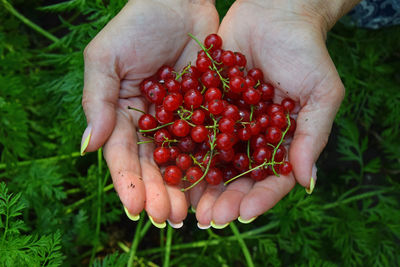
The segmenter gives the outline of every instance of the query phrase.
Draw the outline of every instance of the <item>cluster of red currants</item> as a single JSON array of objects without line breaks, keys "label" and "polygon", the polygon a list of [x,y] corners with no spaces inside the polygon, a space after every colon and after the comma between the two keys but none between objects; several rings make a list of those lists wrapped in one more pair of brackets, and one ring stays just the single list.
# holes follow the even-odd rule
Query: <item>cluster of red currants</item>
[{"label": "cluster of red currants", "polygon": [[217,34],[209,34],[202,45],[194,36],[190,35],[200,46],[195,66],[190,64],[179,73],[169,66],[162,66],[155,75],[142,81],[139,88],[149,102],[156,105],[155,117],[149,114],[143,114],[138,121],[139,131],[155,143],[154,159],[157,164],[166,167],[163,176],[166,184],[179,185],[183,179],[192,185],[182,190],[188,190],[204,179],[214,186],[223,182],[227,183],[246,174],[256,181],[264,180],[268,175],[290,174],[292,168],[291,164],[285,160],[287,152],[283,144],[284,138],[294,134],[296,123],[290,115],[296,105],[290,97],[283,99],[280,104],[273,103],[274,89],[271,84],[264,82],[262,70],[254,67],[245,73],[246,57],[240,53],[222,49],[222,40]]}]

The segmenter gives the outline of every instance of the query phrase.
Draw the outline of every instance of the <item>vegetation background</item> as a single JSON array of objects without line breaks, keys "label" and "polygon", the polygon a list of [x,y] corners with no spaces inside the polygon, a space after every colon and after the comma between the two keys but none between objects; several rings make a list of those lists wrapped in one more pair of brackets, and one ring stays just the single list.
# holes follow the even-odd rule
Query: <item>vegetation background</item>
[{"label": "vegetation background", "polygon": [[[154,228],[144,215],[137,224],[128,220],[113,188],[109,173],[100,151],[79,158],[80,138],[86,122],[80,105],[83,82],[83,48],[111,18],[116,15],[127,0],[85,0],[49,1],[0,0],[0,266],[207,266],[368,266],[400,266],[400,134],[400,27],[394,27],[375,31],[355,28],[338,23],[328,36],[327,45],[347,90],[346,97],[337,116],[329,143],[318,162],[319,176],[316,191],[309,197],[299,185],[275,207],[248,226],[235,222],[223,230],[198,230],[194,215],[190,213],[181,230]],[[217,6],[222,18],[233,0],[217,0]]]}]

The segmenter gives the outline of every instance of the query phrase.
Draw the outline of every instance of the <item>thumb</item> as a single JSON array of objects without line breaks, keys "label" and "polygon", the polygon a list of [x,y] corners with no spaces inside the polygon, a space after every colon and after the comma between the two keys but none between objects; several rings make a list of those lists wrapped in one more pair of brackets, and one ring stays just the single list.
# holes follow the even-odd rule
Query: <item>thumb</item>
[{"label": "thumb", "polygon": [[99,51],[89,46],[85,49],[84,56],[85,61],[84,84],[82,104],[87,120],[87,127],[83,134],[81,144],[81,156],[86,152],[98,150],[106,141],[111,134],[114,128],[116,120],[116,109],[119,93],[120,80],[114,69],[115,64],[112,55],[105,54],[104,51]]},{"label": "thumb", "polygon": [[331,60],[330,65],[326,76],[311,91],[307,101],[300,111],[297,118],[297,126],[292,143],[291,142],[289,153],[289,159],[293,166],[293,171],[297,181],[306,188],[307,193],[311,194],[314,188],[317,177],[316,176],[317,170],[315,164],[317,159],[327,143],[334,119],[345,93],[344,87]]}]

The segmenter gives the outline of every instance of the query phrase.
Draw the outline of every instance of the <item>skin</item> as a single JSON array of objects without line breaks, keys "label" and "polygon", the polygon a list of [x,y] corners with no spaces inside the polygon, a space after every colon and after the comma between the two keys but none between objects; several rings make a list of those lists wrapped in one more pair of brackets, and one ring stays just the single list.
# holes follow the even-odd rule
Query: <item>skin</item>
[{"label": "skin", "polygon": [[85,63],[84,86],[82,104],[87,118],[88,128],[85,133],[91,132],[91,137],[85,152],[95,151],[104,145],[104,156],[109,167],[115,188],[123,204],[131,215],[137,215],[144,209],[158,224],[168,220],[173,223],[180,223],[187,216],[188,200],[178,187],[165,185],[159,169],[153,160],[153,144],[136,145],[143,139],[137,132],[137,123],[141,113],[126,108],[130,106],[154,114],[154,106],[147,105],[139,90],[139,84],[143,79],[152,75],[164,64],[174,66],[178,71],[187,64],[194,61],[198,47],[186,34],[190,32],[202,39],[210,33],[217,31],[219,19],[213,1],[199,0],[170,0],[166,1],[148,0],[129,1],[120,12],[87,46],[84,53]]},{"label": "skin", "polygon": [[238,179],[227,186],[208,186],[204,189],[193,190],[204,190],[203,195],[193,191],[191,201],[196,210],[196,217],[201,225],[209,225],[212,220],[217,225],[223,225],[239,217],[246,221],[262,214],[271,208],[293,188],[296,181],[306,188],[310,187],[310,177],[316,178],[315,163],[327,142],[335,116],[345,93],[343,85],[326,48],[325,41],[327,30],[333,26],[337,19],[356,3],[349,1],[328,6],[320,1],[300,1],[302,4],[291,1],[271,1],[250,0],[235,2],[221,23],[218,33],[224,41],[224,49],[241,52],[247,56],[247,68],[258,67],[263,71],[265,80],[273,84],[276,89],[274,102],[279,102],[287,96],[298,102],[297,113],[297,128],[289,150],[289,160],[293,166],[293,171],[290,175],[281,177],[271,176],[262,181],[254,182],[249,178]]}]

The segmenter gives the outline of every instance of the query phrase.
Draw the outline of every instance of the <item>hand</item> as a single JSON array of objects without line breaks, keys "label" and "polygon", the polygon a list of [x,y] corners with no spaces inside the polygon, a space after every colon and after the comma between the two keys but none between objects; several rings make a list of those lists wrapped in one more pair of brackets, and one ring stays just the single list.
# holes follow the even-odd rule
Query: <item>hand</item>
[{"label": "hand", "polygon": [[227,186],[203,186],[199,188],[195,188],[191,194],[191,201],[196,210],[196,215],[200,225],[207,226],[211,223],[216,225],[221,226],[239,217],[240,221],[247,221],[269,210],[294,187],[296,180],[303,186],[312,190],[311,177],[316,181],[316,170],[315,163],[322,150],[326,145],[335,115],[344,96],[344,87],[325,46],[325,36],[328,26],[324,18],[312,9],[307,9],[305,5],[287,4],[283,1],[252,1],[236,1],[223,20],[218,33],[224,41],[224,49],[241,52],[247,56],[247,68],[258,67],[263,71],[265,80],[273,84],[275,88],[275,97],[274,101],[279,103],[284,97],[289,97],[299,103],[299,110],[297,120],[297,128],[289,152],[289,160],[293,166],[293,173],[287,176],[271,176],[261,182],[254,182],[249,178],[238,179]]},{"label": "hand", "polygon": [[138,88],[143,79],[152,75],[164,64],[172,66],[179,70],[193,60],[198,49],[194,41],[189,38],[188,32],[204,39],[209,33],[217,31],[219,18],[212,1],[202,0],[189,1],[183,0],[139,0],[128,2],[118,15],[92,40],[85,50],[85,66],[83,98],[82,103],[87,119],[88,126],[82,138],[82,152],[95,151],[104,144],[104,156],[109,167],[115,188],[128,214],[132,219],[137,219],[139,214],[144,208],[156,225],[162,227],[168,219],[172,225],[179,226],[187,214],[187,201],[184,194],[177,187],[165,185],[159,169],[153,160],[153,144],[137,145],[137,141],[142,140],[141,135],[137,134],[137,124],[140,113],[126,108],[131,106],[146,112],[154,107],[148,107]]}]

